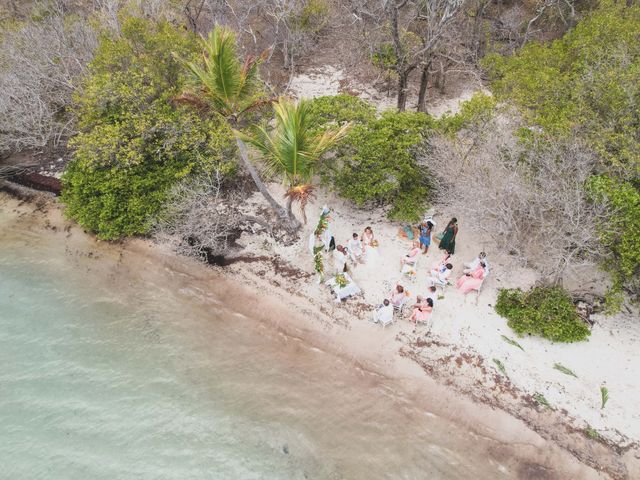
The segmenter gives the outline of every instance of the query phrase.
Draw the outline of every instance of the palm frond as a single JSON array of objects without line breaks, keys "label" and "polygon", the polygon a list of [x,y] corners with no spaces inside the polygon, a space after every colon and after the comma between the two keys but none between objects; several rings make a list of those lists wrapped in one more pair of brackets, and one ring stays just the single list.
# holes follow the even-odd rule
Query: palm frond
[{"label": "palm frond", "polygon": [[536,393],[533,395],[533,399],[539,404],[547,408],[552,409],[554,409],[553,408],[546,398],[540,393]]},{"label": "palm frond", "polygon": [[257,149],[265,162],[269,173],[282,175],[285,182],[290,186],[309,182],[313,176],[317,163],[322,155],[344,137],[350,128],[349,124],[336,129],[327,130],[322,135],[310,136],[309,131],[309,122],[308,118],[309,102],[305,100],[301,100],[297,103],[283,97],[273,104],[275,119],[275,127],[268,132],[263,126],[242,137]]},{"label": "palm frond", "polygon": [[524,351],[524,348],[516,341],[504,335],[501,335],[501,338],[506,342]]},{"label": "palm frond", "polygon": [[227,27],[218,26],[211,31],[207,37],[201,37],[202,57],[201,62],[187,61],[174,54],[179,61],[187,68],[191,75],[191,84],[195,92],[189,92],[191,96],[201,97],[214,109],[226,117],[237,116],[251,108],[254,102],[259,101],[258,73],[257,68],[260,58],[247,58],[243,64],[238,57],[237,53],[235,32]]},{"label": "palm frond", "polygon": [[609,398],[609,392],[607,388],[603,386],[600,388],[601,398],[601,408],[602,410],[605,406]]},{"label": "palm frond", "polygon": [[576,374],[573,371],[559,363],[554,363],[553,368],[567,375],[574,376],[572,377],[578,378]]}]

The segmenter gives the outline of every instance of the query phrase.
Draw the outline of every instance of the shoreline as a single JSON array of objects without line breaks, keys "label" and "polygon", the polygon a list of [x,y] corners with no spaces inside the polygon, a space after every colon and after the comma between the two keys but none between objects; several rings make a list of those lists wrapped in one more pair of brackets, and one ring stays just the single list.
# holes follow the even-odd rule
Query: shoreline
[{"label": "shoreline", "polygon": [[[549,478],[598,478],[592,468],[616,479],[633,478],[640,473],[637,444],[633,442],[620,446],[590,439],[571,423],[571,418],[564,412],[541,409],[508,381],[494,381],[499,387],[499,396],[487,385],[477,384],[475,370],[484,370],[484,359],[476,353],[460,350],[451,358],[457,372],[448,365],[440,365],[420,356],[422,349],[436,347],[455,352],[456,346],[433,339],[413,339],[402,332],[396,334],[353,316],[365,306],[361,303],[319,305],[294,286],[296,282],[309,277],[307,273],[292,266],[281,270],[278,276],[269,278],[266,272],[277,267],[273,261],[238,262],[224,268],[207,266],[192,259],[177,256],[146,240],[134,239],[111,245],[86,235],[80,242],[91,249],[98,248],[112,251],[136,264],[141,261],[154,263],[158,269],[170,270],[174,274],[187,276],[194,286],[231,300],[233,310],[250,318],[260,324],[266,323],[291,338],[341,358],[355,367],[380,376],[396,385],[408,401],[416,403],[426,411],[467,427],[475,434],[496,442],[496,449],[527,462],[536,457],[543,463],[558,464]],[[33,222],[35,227],[77,238],[82,236],[82,230],[62,217],[61,206],[52,198],[12,186],[10,192],[0,186],[0,190],[16,197],[24,194],[22,216]],[[567,460],[565,451],[588,467],[584,469]],[[287,264],[280,258],[277,265]],[[28,201],[31,209],[23,207]]]}]

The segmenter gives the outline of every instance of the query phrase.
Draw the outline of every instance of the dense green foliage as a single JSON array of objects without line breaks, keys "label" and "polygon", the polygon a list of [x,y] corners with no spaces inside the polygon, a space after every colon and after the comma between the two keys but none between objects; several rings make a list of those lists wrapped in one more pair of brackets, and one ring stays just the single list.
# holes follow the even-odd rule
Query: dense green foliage
[{"label": "dense green foliage", "polygon": [[480,92],[475,94],[469,100],[465,101],[460,104],[460,110],[454,114],[447,113],[441,116],[437,121],[437,129],[443,133],[451,135],[457,133],[462,130],[474,127],[482,129],[482,125],[491,120],[495,112],[497,102],[495,97]]},{"label": "dense green foliage", "polygon": [[338,94],[340,95],[318,97],[310,101],[308,109],[309,122],[312,127],[319,130],[336,125],[343,125],[348,122],[355,124],[353,125],[368,123],[376,118],[376,110],[371,104],[357,97],[345,94]]},{"label": "dense green foliage", "polygon": [[613,207],[615,214],[606,225],[600,227],[602,240],[612,252],[615,261],[606,264],[618,288],[626,284],[632,292],[640,292],[640,191],[629,182],[618,182],[604,176],[592,177],[589,186],[589,190],[595,200],[608,202]]},{"label": "dense green foliage", "polygon": [[184,57],[193,57],[195,41],[189,34],[164,22],[157,24],[137,18],[130,18],[123,23],[121,37],[103,36],[78,99],[80,132],[70,143],[75,153],[63,177],[64,187],[62,201],[67,204],[67,214],[85,227],[97,233],[100,238],[111,239],[147,232],[154,215],[160,211],[172,186],[182,178],[199,169],[218,167],[226,174],[234,169],[230,161],[233,146],[231,132],[225,124],[215,120],[202,120],[196,113],[175,105],[172,99],[179,93],[183,83],[182,69],[171,53],[177,52]]},{"label": "dense green foliage", "polygon": [[333,185],[342,196],[352,200],[358,205],[371,203],[382,206],[390,205],[389,217],[394,219],[414,221],[420,218],[426,206],[429,194],[428,173],[425,168],[418,164],[417,157],[426,150],[428,134],[433,126],[433,120],[427,114],[408,112],[399,113],[390,111],[384,113],[381,117],[355,126],[345,140],[331,166],[329,177]]},{"label": "dense green foliage", "polygon": [[495,308],[497,313],[508,319],[508,324],[518,335],[531,334],[541,336],[553,341],[564,342],[571,342],[585,340],[590,334],[590,330],[578,314],[570,296],[565,290],[557,286],[550,287],[538,286],[527,292],[517,289],[502,289],[499,293]]},{"label": "dense green foliage", "polygon": [[614,299],[619,304],[623,287],[637,298],[640,294],[640,283],[637,279],[640,268],[639,206],[640,188],[640,43],[640,4],[627,6],[625,2],[604,0],[575,27],[561,38],[549,44],[530,43],[513,57],[489,56],[485,62],[493,78],[494,92],[502,99],[510,100],[520,107],[526,119],[542,127],[544,134],[559,137],[576,135],[586,139],[591,148],[599,154],[602,160],[599,175],[590,182],[589,189],[595,202],[605,202],[614,207],[615,216],[597,226],[601,234],[603,243],[610,249],[611,257],[604,266],[613,274],[614,288],[609,292],[608,301]]},{"label": "dense green foliage", "polygon": [[599,6],[566,35],[550,44],[530,43],[514,57],[488,56],[486,62],[492,76],[494,90],[501,98],[512,100],[523,109],[528,118],[554,134],[572,134],[577,129],[606,160],[609,165],[617,169],[621,168],[637,176],[640,172],[640,81],[640,5],[626,7],[624,2],[603,0]]}]

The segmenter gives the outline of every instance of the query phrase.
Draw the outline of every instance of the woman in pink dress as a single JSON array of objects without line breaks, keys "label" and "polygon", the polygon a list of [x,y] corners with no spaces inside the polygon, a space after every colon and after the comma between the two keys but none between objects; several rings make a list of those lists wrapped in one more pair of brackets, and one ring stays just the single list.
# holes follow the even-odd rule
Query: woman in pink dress
[{"label": "woman in pink dress", "polygon": [[473,271],[459,278],[457,282],[457,287],[464,295],[474,290],[478,290],[482,284],[483,281],[486,275],[484,262],[480,262],[477,268]]},{"label": "woman in pink dress", "polygon": [[414,322],[417,325],[418,322],[427,322],[431,316],[433,309],[433,301],[430,297],[425,300],[418,296],[418,303],[414,306],[412,314],[410,320]]},{"label": "woman in pink dress", "polygon": [[420,247],[420,243],[414,240],[411,250],[401,259],[400,264],[401,270],[405,264],[410,265],[415,265],[417,261],[417,257],[421,250]]},{"label": "woman in pink dress", "polygon": [[389,298],[394,307],[398,308],[401,307],[405,300],[406,295],[404,289],[401,285],[396,285],[395,289],[390,293]]}]

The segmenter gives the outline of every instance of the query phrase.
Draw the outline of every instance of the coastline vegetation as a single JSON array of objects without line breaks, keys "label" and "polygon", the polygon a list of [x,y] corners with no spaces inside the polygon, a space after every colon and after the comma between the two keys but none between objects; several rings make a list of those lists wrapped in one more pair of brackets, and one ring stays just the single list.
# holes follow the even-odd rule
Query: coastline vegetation
[{"label": "coastline vegetation", "polygon": [[503,289],[499,292],[495,308],[498,314],[508,319],[508,325],[520,336],[527,334],[538,335],[551,341],[566,342],[584,341],[590,334],[590,329],[578,314],[570,296],[563,288],[555,286],[551,287],[537,286],[527,292],[517,289]]}]

